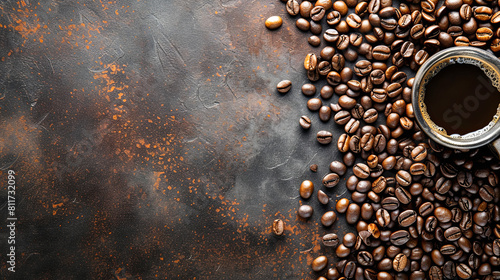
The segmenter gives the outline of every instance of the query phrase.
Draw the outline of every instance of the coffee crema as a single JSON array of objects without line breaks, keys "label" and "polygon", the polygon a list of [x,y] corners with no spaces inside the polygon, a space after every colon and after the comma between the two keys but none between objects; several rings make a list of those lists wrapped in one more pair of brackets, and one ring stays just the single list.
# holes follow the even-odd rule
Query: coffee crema
[{"label": "coffee crema", "polygon": [[500,114],[500,84],[499,79],[500,73],[498,73],[486,63],[474,58],[466,57],[452,57],[435,64],[426,74],[419,88],[419,105],[422,110],[424,119],[432,129],[443,135],[455,138],[469,138],[476,137],[489,130],[497,121]]}]

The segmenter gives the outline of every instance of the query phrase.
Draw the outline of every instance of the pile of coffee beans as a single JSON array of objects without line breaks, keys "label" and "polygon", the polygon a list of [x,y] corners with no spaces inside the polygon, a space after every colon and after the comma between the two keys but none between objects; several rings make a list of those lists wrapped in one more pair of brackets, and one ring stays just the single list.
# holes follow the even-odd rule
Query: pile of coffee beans
[{"label": "pile of coffee beans", "polygon": [[[313,207],[307,204],[315,195],[321,204],[328,204],[331,199],[327,193],[330,188],[347,187],[352,197],[338,200],[334,209],[325,208],[318,216],[324,228],[330,227],[340,218],[357,230],[343,234],[342,238],[333,232],[321,237],[325,255],[317,255],[310,266],[319,279],[379,279],[500,279],[500,190],[498,183],[499,160],[486,148],[463,150],[450,149],[434,143],[421,131],[415,122],[411,98],[414,74],[429,57],[440,50],[454,46],[467,46],[500,51],[500,1],[485,0],[409,0],[398,2],[391,0],[320,0],[314,1],[282,0],[289,15],[288,20],[295,20],[295,26],[309,36],[307,42],[314,47],[324,46],[304,58],[304,66],[309,82],[301,86],[302,93],[308,97],[307,108],[318,116],[302,116],[298,122],[304,130],[314,129],[314,123],[333,121],[342,134],[338,135],[326,130],[316,131],[317,141],[323,145],[334,145],[342,155],[342,161],[333,161],[321,182],[303,181],[298,191],[303,202],[297,213],[300,218],[306,220],[315,217]],[[291,89],[291,81],[283,81],[276,87],[284,94]],[[327,102],[335,95],[339,96],[337,103]],[[317,89],[318,81],[323,81],[324,85]],[[310,170],[319,170],[317,165]]]}]

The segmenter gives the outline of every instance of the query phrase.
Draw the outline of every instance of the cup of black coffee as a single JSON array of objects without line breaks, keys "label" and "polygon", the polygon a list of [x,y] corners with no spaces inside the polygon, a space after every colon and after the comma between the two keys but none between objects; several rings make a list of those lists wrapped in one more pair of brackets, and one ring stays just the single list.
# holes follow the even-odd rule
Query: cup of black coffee
[{"label": "cup of black coffee", "polygon": [[500,60],[488,51],[472,47],[452,47],[439,52],[432,56],[421,66],[416,75],[412,91],[412,104],[417,122],[425,133],[436,142],[444,146],[459,149],[470,149],[489,144],[500,154],[500,122]]}]

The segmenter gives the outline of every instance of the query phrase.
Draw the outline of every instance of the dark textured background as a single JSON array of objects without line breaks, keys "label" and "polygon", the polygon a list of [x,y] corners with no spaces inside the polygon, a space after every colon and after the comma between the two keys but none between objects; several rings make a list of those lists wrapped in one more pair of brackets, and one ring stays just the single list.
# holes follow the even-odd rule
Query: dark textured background
[{"label": "dark textured background", "polygon": [[[316,114],[308,111],[299,87],[307,81],[302,65],[304,55],[313,49],[307,43],[308,34],[299,32],[280,1],[146,0],[100,1],[29,0],[19,1],[7,0],[0,3],[0,172],[1,179],[0,236],[0,278],[36,279],[314,279],[319,275],[310,270],[311,259],[325,253],[333,263],[332,251],[321,247],[319,237],[326,232],[339,231],[341,219],[330,229],[318,225],[321,214],[332,207],[338,198],[345,196],[345,178],[337,188],[325,191],[333,198],[329,206],[319,206],[315,196],[305,203],[314,205],[316,212],[308,222],[297,219],[296,210],[302,201],[298,198],[298,186],[303,179],[312,179],[319,190],[322,176],[328,172],[328,164],[339,157],[335,145],[320,146],[314,138],[319,129],[335,130],[334,141],[340,133],[333,122],[321,123]],[[7,273],[6,180],[9,168],[16,172],[18,219],[16,273]],[[285,24],[275,32],[264,28],[264,20],[271,15],[282,15]],[[270,226],[276,217],[286,222],[285,235],[273,237]],[[283,78],[294,82],[293,90],[285,95],[278,94],[274,87]],[[314,126],[308,131],[302,131],[297,120],[304,114],[311,116]],[[308,170],[311,163],[319,164],[318,174]]]}]

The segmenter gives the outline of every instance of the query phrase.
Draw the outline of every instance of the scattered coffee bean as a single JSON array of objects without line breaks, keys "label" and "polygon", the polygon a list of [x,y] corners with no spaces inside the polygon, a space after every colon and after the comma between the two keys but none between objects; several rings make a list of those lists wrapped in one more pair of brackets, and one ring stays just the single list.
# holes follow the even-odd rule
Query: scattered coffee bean
[{"label": "scattered coffee bean", "polygon": [[267,28],[272,30],[275,29],[279,28],[282,25],[283,21],[281,17],[277,16],[271,16],[265,21],[265,25]]},{"label": "scattered coffee bean", "polygon": [[277,219],[273,221],[273,224],[272,229],[274,234],[278,236],[282,235],[284,231],[284,223],[281,219]]}]

